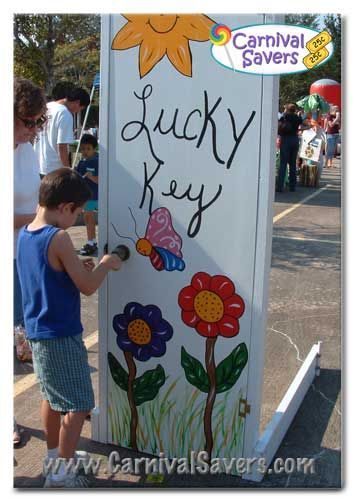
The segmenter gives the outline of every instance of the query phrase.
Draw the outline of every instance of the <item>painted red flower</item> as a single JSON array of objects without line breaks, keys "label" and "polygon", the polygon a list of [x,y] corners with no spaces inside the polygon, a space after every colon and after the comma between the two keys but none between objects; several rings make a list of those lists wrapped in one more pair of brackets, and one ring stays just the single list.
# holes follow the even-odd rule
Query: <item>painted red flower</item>
[{"label": "painted red flower", "polygon": [[228,277],[220,275],[211,276],[207,273],[203,272],[199,272],[194,275],[189,286],[185,287],[179,292],[178,301],[179,305],[182,310],[182,319],[185,324],[195,329],[201,335],[205,337],[216,337],[220,335],[224,337],[235,337],[239,332],[239,319],[244,313],[245,305],[241,296],[235,293],[235,287],[232,281]]}]

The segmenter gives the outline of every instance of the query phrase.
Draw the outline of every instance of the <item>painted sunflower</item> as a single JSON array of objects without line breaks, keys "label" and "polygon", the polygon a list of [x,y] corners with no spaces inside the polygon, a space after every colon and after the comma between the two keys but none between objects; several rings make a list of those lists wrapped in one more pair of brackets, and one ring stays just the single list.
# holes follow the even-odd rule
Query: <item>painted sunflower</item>
[{"label": "painted sunflower", "polygon": [[228,277],[220,275],[211,276],[207,273],[203,272],[199,272],[194,275],[191,281],[191,284],[180,291],[178,298],[179,305],[182,310],[182,319],[185,324],[196,329],[199,334],[205,337],[216,337],[220,335],[224,337],[235,337],[239,332],[239,323],[238,319],[243,315],[245,308],[244,302],[240,295],[235,293],[235,287],[233,283]]},{"label": "painted sunflower", "polygon": [[163,319],[160,309],[154,305],[143,306],[136,302],[130,302],[125,306],[123,314],[116,315],[113,319],[113,328],[117,335],[117,343],[120,349],[126,352],[130,352],[134,358],[140,361],[146,361],[153,357],[160,357],[164,355],[166,351],[166,342],[171,339],[173,332],[173,328],[167,321]]},{"label": "painted sunflower", "polygon": [[211,28],[215,22],[205,15],[189,14],[123,14],[128,22],[115,36],[112,45],[112,50],[125,50],[139,45],[139,71],[141,79],[148,74],[161,59],[166,55],[171,63],[179,72],[188,77],[192,77],[192,56],[189,44],[189,40],[201,42],[208,41]]}]

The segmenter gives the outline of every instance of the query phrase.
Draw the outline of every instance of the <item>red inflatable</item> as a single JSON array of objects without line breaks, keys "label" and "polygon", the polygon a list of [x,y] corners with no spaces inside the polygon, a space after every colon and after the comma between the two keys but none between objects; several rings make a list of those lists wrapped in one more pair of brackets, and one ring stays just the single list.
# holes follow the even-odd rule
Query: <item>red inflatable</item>
[{"label": "red inflatable", "polygon": [[333,80],[329,79],[320,79],[312,84],[310,88],[310,94],[316,93],[323,97],[327,102],[333,105],[337,105],[341,110],[341,84]]}]

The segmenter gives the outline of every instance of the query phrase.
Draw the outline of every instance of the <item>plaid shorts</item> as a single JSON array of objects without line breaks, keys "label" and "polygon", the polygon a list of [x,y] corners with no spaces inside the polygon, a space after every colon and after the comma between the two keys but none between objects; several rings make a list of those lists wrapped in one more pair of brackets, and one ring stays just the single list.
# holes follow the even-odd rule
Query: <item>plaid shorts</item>
[{"label": "plaid shorts", "polygon": [[52,410],[63,412],[79,412],[90,411],[94,406],[94,396],[90,374],[87,352],[82,339],[82,334],[78,335],[40,340],[29,340],[32,351],[34,369],[40,385],[40,389],[43,399],[48,401]]}]

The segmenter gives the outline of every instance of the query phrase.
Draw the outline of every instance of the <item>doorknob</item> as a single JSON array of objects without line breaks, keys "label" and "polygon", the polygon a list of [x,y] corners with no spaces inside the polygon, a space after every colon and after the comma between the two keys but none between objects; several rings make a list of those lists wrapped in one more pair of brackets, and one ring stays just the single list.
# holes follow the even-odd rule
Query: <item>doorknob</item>
[{"label": "doorknob", "polygon": [[112,252],[110,253],[115,254],[123,261],[124,261],[128,260],[130,256],[130,252],[129,248],[125,245],[123,245],[121,244],[114,248]]}]

